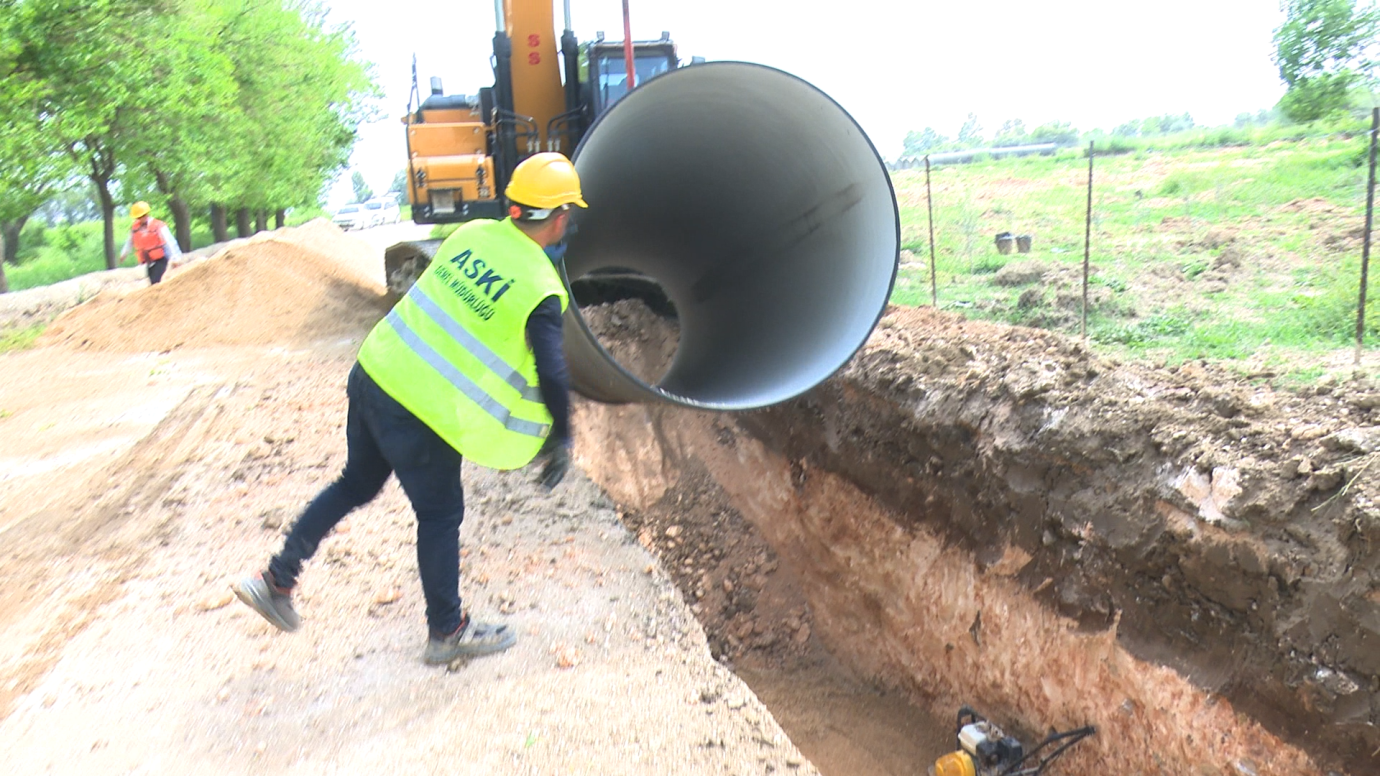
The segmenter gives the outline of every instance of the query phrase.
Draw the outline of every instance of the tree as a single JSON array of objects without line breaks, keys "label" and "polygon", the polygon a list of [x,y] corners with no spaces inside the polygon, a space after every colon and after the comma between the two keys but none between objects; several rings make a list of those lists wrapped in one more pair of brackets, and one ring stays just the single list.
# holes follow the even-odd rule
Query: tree
[{"label": "tree", "polygon": [[150,64],[156,57],[154,36],[146,31],[160,29],[180,0],[23,0],[15,4],[19,13],[13,29],[17,42],[16,71],[40,85],[32,107],[42,125],[45,138],[63,149],[68,161],[94,183],[104,223],[104,250],[107,267],[113,268],[117,261],[114,231],[115,201],[112,187],[120,170],[120,148],[134,126],[131,108],[159,87]]},{"label": "tree", "polygon": [[233,209],[243,232],[253,210],[264,223],[268,213],[319,200],[325,182],[345,164],[359,124],[370,116],[369,102],[379,91],[367,64],[357,60],[357,48],[348,26],[328,27],[324,7],[307,0],[0,0],[0,226],[22,223],[50,190],[69,186],[74,173],[90,179],[105,226],[105,263],[115,266],[115,200],[166,200],[181,244],[190,243],[190,208],[211,205],[218,236],[223,235],[227,208]]},{"label": "tree", "polygon": [[1301,122],[1315,120],[1347,108],[1351,89],[1369,78],[1374,65],[1372,56],[1377,32],[1380,28],[1380,10],[1370,4],[1358,8],[1357,0],[1287,0],[1286,5],[1286,22],[1275,31],[1275,62],[1288,89],[1279,106],[1283,114],[1291,120]]},{"label": "tree", "polygon": [[219,188],[215,201],[228,206],[235,211],[237,225],[246,224],[250,215],[241,209],[271,211],[318,202],[326,184],[347,161],[359,124],[369,119],[374,111],[371,101],[380,93],[368,64],[357,60],[357,46],[348,27],[328,28],[324,9],[314,5],[280,0],[254,6],[236,17],[240,20],[231,31],[236,79],[240,86],[237,110],[243,129],[232,149],[238,162],[236,171]]},{"label": "tree", "polygon": [[24,224],[68,171],[61,149],[51,130],[51,117],[40,109],[47,85],[40,71],[29,58],[25,35],[34,10],[29,4],[6,0],[0,0],[0,293],[8,292],[8,281],[4,274],[4,262],[15,263],[19,245],[19,236]]},{"label": "tree", "polygon": [[407,203],[407,172],[405,168],[397,172],[387,193],[394,195],[399,205]]},{"label": "tree", "polygon": [[1022,119],[1009,119],[1001,125],[992,141],[992,145],[996,147],[1006,147],[1020,145],[1027,142],[1029,138]]},{"label": "tree", "polygon": [[95,202],[94,194],[85,178],[78,177],[60,183],[55,191],[36,211],[35,215],[49,227],[65,224],[72,224],[95,220],[100,217],[100,211]]},{"label": "tree", "polygon": [[127,109],[127,132],[122,139],[121,157],[126,161],[120,184],[127,199],[165,200],[178,244],[189,251],[191,236],[190,198],[204,202],[214,181],[225,175],[236,161],[224,152],[234,133],[243,129],[235,120],[234,106],[238,92],[233,63],[225,45],[207,45],[207,41],[223,41],[222,35],[233,20],[231,4],[218,0],[186,0],[178,13],[166,16],[157,30],[148,33],[156,41],[145,64],[158,87],[141,94]]},{"label": "tree", "polygon": [[1123,123],[1112,130],[1112,136],[1131,137],[1135,137],[1140,135],[1141,131],[1141,122],[1137,120],[1134,120]]},{"label": "tree", "polygon": [[361,172],[355,170],[352,174],[351,181],[354,194],[354,202],[359,203],[365,202],[373,198],[373,192],[365,180]]},{"label": "tree", "polygon": [[957,136],[956,141],[960,148],[970,148],[982,146],[984,142],[982,128],[975,113],[969,113]]},{"label": "tree", "polygon": [[921,157],[943,146],[949,140],[944,136],[939,134],[930,126],[921,131],[909,131],[904,139],[903,156]]},{"label": "tree", "polygon": [[1062,146],[1078,144],[1081,134],[1068,122],[1061,122],[1057,121],[1038,126],[1030,132],[1029,141],[1035,143],[1055,143]]}]

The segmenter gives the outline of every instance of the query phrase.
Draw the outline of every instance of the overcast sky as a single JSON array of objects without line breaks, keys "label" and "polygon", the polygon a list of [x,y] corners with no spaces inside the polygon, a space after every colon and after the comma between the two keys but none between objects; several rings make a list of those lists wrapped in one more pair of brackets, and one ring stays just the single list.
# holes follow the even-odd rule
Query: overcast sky
[{"label": "overcast sky", "polygon": [[[1277,0],[1159,0],[1153,4],[1082,0],[978,0],[966,3],[939,3],[920,0],[821,0],[815,3],[774,0],[631,0],[633,39],[652,39],[669,30],[684,62],[692,56],[763,63],[793,73],[827,92],[856,118],[885,157],[897,156],[906,132],[928,126],[953,137],[969,112],[975,112],[988,136],[1007,118],[1021,118],[1028,128],[1054,120],[1070,121],[1081,130],[1113,127],[1132,118],[1188,111],[1199,124],[1228,124],[1238,113],[1272,107],[1284,92],[1272,56],[1272,34],[1284,19]],[[493,0],[327,0],[333,23],[351,22],[364,59],[373,63],[386,97],[378,104],[383,120],[363,127],[351,161],[376,191],[385,190],[406,161],[400,117],[406,112],[412,55],[416,54],[424,94],[429,76],[441,76],[447,93],[472,93],[493,82],[489,62],[495,21]],[[582,41],[603,30],[611,40],[622,40],[621,0],[571,0],[574,31]],[[331,192],[333,206],[348,198],[348,173]],[[554,3],[558,29],[562,26],[562,2]]]}]

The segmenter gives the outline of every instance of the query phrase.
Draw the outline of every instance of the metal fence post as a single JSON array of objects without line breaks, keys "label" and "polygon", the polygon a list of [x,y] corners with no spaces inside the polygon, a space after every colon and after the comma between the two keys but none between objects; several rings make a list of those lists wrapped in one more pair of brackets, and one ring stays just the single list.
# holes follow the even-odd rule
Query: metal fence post
[{"label": "metal fence post", "polygon": [[932,193],[929,154],[925,158],[928,217],[931,286],[932,306],[937,307],[937,282],[935,256],[936,256],[933,219]]},{"label": "metal fence post", "polygon": [[1368,273],[1373,215],[1377,151],[1377,135],[1380,131],[1380,107],[1373,108],[1370,136],[1369,165],[1361,273],[1360,277],[1354,364],[1359,366],[1361,359],[1364,335],[1364,325],[1367,300]]},{"label": "metal fence post", "polygon": [[1095,141],[1090,141],[1088,149],[1089,164],[1088,169],[1088,179],[1087,202],[1085,232],[1085,250],[1083,262],[1082,289],[1081,336],[1086,341],[1087,335],[1088,295],[1090,257],[1090,243],[1092,212],[1094,162],[1095,150]]}]

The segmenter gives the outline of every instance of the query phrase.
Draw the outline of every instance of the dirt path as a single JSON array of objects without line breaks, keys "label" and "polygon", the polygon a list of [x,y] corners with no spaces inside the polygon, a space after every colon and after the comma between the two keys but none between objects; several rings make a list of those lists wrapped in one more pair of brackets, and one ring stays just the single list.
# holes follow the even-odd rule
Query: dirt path
[{"label": "dirt path", "polygon": [[[255,326],[255,306],[273,304],[245,272],[304,277],[310,268],[259,267],[245,254],[208,260],[155,288],[97,301],[59,323],[38,350],[0,356],[0,409],[2,567],[0,571],[0,746],[13,773],[238,773],[814,773],[750,689],[712,657],[702,629],[656,560],[620,522],[612,502],[577,472],[551,496],[534,489],[531,472],[496,473],[467,465],[461,590],[473,611],[514,624],[521,640],[508,653],[441,670],[420,663],[425,632],[410,510],[395,484],[328,538],[304,576],[298,605],[306,622],[300,633],[282,636],[230,598],[229,581],[260,566],[278,545],[283,526],[343,464],[344,378],[371,315],[363,308],[313,341],[310,324],[331,308],[310,302],[313,289],[295,290],[301,320],[276,307],[273,326]],[[174,310],[187,330],[159,334],[164,352],[145,352],[108,322],[126,319],[151,324],[159,309]],[[245,281],[199,313],[192,302],[226,286],[221,271],[232,266]]]}]

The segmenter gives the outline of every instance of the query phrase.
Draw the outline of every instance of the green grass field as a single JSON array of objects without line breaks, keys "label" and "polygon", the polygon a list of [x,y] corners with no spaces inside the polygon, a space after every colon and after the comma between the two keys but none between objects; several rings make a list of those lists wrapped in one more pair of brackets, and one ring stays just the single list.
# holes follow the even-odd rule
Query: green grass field
[{"label": "green grass field", "polygon": [[[1301,355],[1335,350],[1353,342],[1365,197],[1367,135],[1333,132],[1313,137],[1265,137],[1255,146],[1177,147],[1170,139],[1095,159],[1089,317],[1089,338],[1114,354],[1163,362],[1200,358],[1296,363]],[[1055,156],[981,162],[933,170],[938,306],[976,317],[1079,333],[1088,165],[1084,149],[1066,149]],[[911,306],[931,303],[924,169],[892,174],[901,210],[904,265],[891,300]],[[1034,236],[1030,254],[999,254],[994,236],[1005,231]],[[1378,311],[1368,319],[1368,337],[1380,334]]]}]

